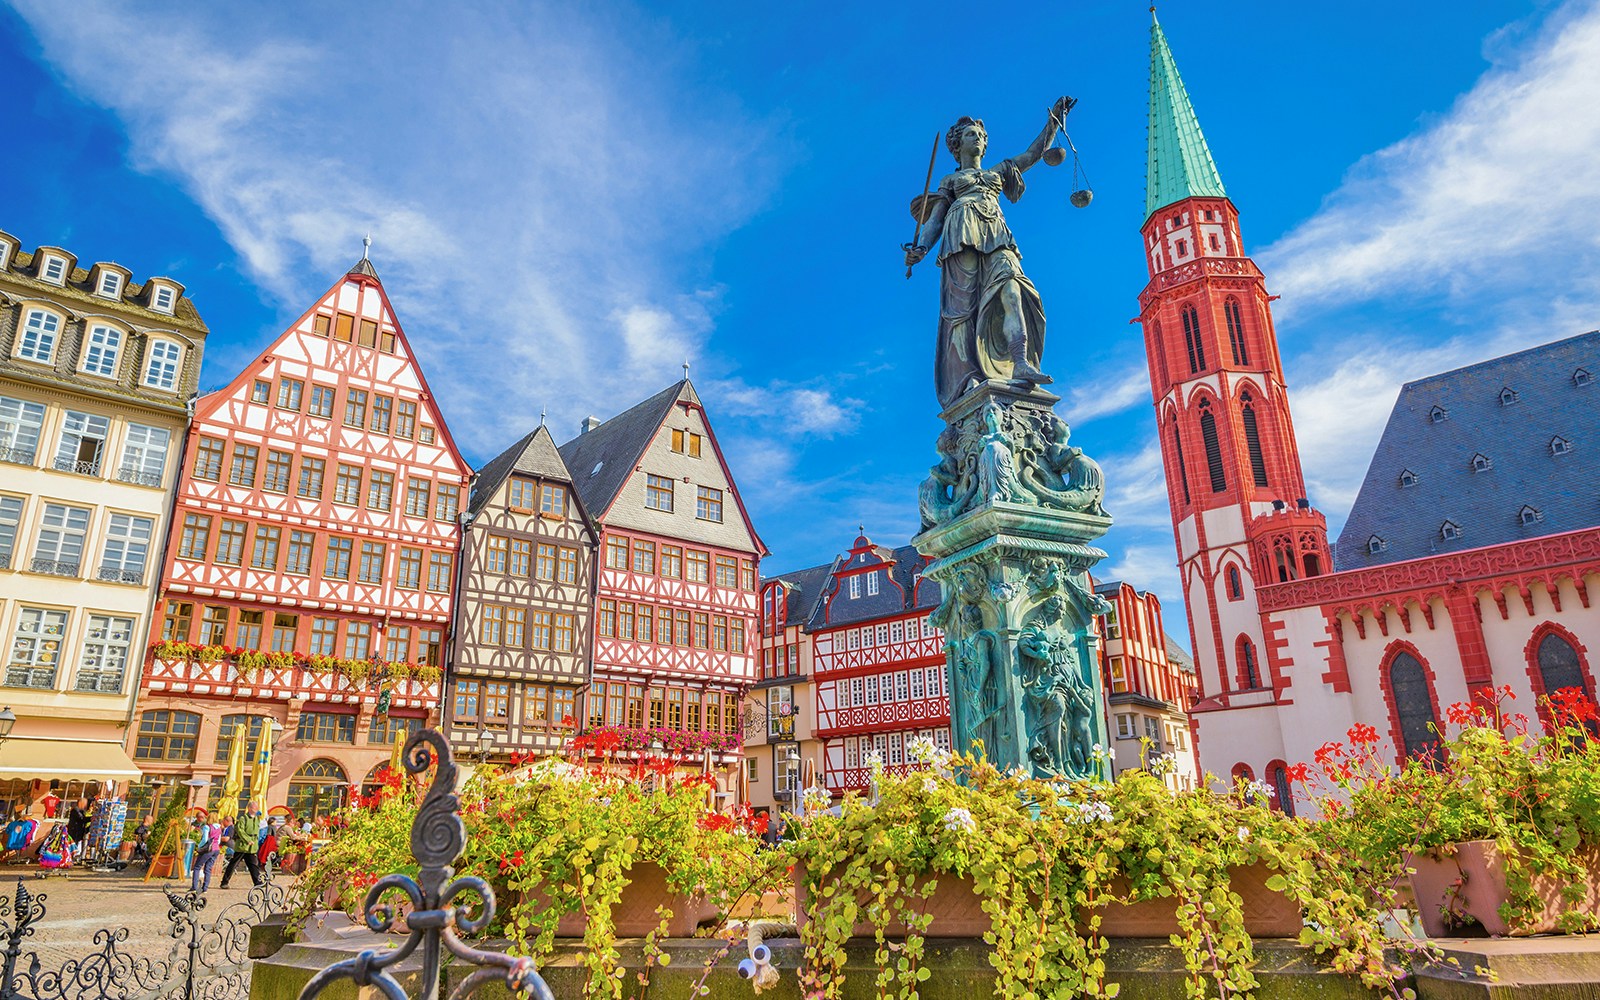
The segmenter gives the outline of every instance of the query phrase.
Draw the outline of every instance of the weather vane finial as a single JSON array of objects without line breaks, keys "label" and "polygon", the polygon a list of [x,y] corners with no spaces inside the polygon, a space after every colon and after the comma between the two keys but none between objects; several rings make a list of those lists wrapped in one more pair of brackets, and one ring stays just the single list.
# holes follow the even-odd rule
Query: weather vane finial
[{"label": "weather vane finial", "polygon": [[687,381],[689,377],[690,365],[690,360],[686,357],[682,364],[684,375],[684,379]]},{"label": "weather vane finial", "polygon": [[541,407],[540,426],[545,426],[546,421],[547,409],[546,407]]},{"label": "weather vane finial", "polygon": [[369,256],[370,247],[372,243],[372,239],[369,232],[363,239],[363,260],[367,260]]}]

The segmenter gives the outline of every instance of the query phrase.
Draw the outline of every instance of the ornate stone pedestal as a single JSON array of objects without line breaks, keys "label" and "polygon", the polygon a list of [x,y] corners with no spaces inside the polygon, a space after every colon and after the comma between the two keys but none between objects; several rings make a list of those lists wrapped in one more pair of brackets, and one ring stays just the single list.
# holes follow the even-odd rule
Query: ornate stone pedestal
[{"label": "ornate stone pedestal", "polygon": [[941,415],[948,425],[938,442],[940,459],[919,492],[924,530],[912,541],[932,561],[925,574],[941,584],[944,599],[932,618],[945,634],[954,749],[965,752],[981,741],[984,756],[1001,768],[1023,767],[1038,777],[1109,775],[1109,755],[1095,756],[1094,745],[1108,746],[1094,616],[1108,608],[1092,591],[1087,571],[1107,554],[1089,544],[1107,531],[1112,521],[1103,508],[1104,482],[1100,467],[1068,442],[1069,428],[1051,409],[1060,397],[1018,384],[988,381],[967,391]]}]

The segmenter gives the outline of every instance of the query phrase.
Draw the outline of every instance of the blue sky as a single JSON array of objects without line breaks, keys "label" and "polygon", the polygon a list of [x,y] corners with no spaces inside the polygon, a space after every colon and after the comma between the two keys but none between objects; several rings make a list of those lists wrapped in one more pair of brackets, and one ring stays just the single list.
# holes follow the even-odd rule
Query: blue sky
[{"label": "blue sky", "polygon": [[[184,281],[213,330],[203,384],[219,386],[357,257],[369,229],[376,263],[460,444],[480,463],[548,414],[561,441],[591,412],[605,418],[677,379],[685,355],[777,572],[825,561],[848,546],[858,522],[880,543],[902,544],[915,529],[916,495],[939,427],[931,382],[936,269],[905,281],[899,259],[932,138],[962,113],[987,120],[993,160],[1025,147],[1057,94],[1080,98],[1069,125],[1097,195],[1090,209],[1070,208],[1071,170],[1038,167],[1009,218],[1050,318],[1045,358],[1078,443],[1106,467],[1115,518],[1103,572],[1158,591],[1179,621],[1171,536],[1138,328],[1128,324],[1147,276],[1140,256],[1149,17],[1144,2],[1022,3],[987,16],[969,4],[570,4],[204,5],[54,2],[23,0],[0,10],[0,61],[10,72],[0,119],[8,168],[0,224],[29,246],[46,243]],[[1600,5],[1589,2],[1181,3],[1164,3],[1160,16],[1253,253],[1268,275],[1311,494],[1338,532],[1401,381],[1600,326]]]}]

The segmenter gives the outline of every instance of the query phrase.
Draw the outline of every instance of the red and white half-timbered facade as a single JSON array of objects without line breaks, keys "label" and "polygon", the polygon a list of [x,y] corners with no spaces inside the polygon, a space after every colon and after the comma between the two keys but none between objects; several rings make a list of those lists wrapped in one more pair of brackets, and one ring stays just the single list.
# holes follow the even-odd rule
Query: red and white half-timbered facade
[{"label": "red and white half-timbered facade", "polygon": [[1097,583],[1095,591],[1109,603],[1112,610],[1097,618],[1103,674],[1115,772],[1146,766],[1155,755],[1172,758],[1173,765],[1164,778],[1175,788],[1192,788],[1198,783],[1199,771],[1190,730],[1189,710],[1198,695],[1193,660],[1166,635],[1159,599],[1152,593],[1140,591],[1126,582]]},{"label": "red and white half-timbered facade", "polygon": [[281,725],[268,798],[303,813],[325,813],[390,757],[395,736],[437,723],[442,658],[450,621],[460,515],[470,471],[451,440],[419,365],[371,264],[364,258],[227,386],[198,400],[185,451],[160,595],[161,630],[148,658],[130,748],[150,776],[189,774],[220,780],[235,724],[246,724],[252,741]]},{"label": "red and white half-timbered facade", "polygon": [[756,677],[756,584],[758,563],[765,550],[751,523],[694,388],[686,379],[607,421],[587,420],[582,433],[559,449],[585,508],[599,527],[591,679],[582,712],[587,732],[611,731],[643,747],[654,743],[697,761],[708,748],[723,762],[736,759],[742,730],[741,696]]}]

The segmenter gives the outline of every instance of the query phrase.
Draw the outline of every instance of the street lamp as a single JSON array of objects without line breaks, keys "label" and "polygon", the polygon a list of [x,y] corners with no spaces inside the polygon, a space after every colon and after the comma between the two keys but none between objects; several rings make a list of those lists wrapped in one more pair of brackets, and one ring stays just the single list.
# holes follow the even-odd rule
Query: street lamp
[{"label": "street lamp", "polygon": [[484,727],[477,733],[476,740],[481,757],[485,763],[493,751],[496,740],[495,734]]},{"label": "street lamp", "polygon": [[8,705],[0,710],[0,744],[10,735],[16,721],[16,715]]},{"label": "street lamp", "polygon": [[788,778],[791,807],[790,812],[797,815],[800,813],[801,797],[802,792],[800,788],[799,773],[800,756],[797,746],[791,744],[786,750],[784,759],[787,766],[786,771]]}]

